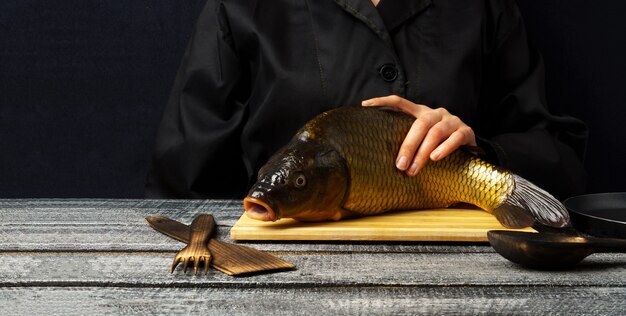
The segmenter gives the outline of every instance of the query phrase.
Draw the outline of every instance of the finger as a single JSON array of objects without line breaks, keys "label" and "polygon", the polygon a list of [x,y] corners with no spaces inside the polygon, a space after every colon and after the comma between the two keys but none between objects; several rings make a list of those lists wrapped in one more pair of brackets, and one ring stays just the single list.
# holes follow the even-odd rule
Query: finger
[{"label": "finger", "polygon": [[415,120],[400,147],[396,161],[396,167],[400,170],[405,171],[409,168],[410,164],[414,159],[416,153],[425,136],[428,132],[433,124],[430,117],[423,117]]},{"label": "finger", "polygon": [[412,163],[407,172],[408,175],[413,176],[417,174],[427,163],[433,150],[449,136],[454,130],[449,121],[441,121],[436,124],[427,132],[414,158]]},{"label": "finger", "polygon": [[386,106],[413,116],[418,118],[420,114],[426,110],[433,110],[425,105],[417,104],[415,103],[403,98],[396,95],[391,95],[389,96],[379,97],[363,101],[362,104],[364,106]]},{"label": "finger", "polygon": [[377,97],[362,101],[362,106],[391,106],[393,107],[398,106],[399,103],[403,102],[404,99],[396,95],[388,95],[390,96]]},{"label": "finger", "polygon": [[472,129],[466,126],[464,126],[453,132],[450,137],[440,144],[430,155],[431,160],[436,161],[440,160],[444,158],[463,145],[467,145],[476,146],[475,136]]}]

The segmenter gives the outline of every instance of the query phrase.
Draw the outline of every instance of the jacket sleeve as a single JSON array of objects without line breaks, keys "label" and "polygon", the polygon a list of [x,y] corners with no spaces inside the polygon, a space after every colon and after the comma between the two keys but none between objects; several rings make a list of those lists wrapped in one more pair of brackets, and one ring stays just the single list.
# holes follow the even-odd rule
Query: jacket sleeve
[{"label": "jacket sleeve", "polygon": [[582,163],[584,156],[587,138],[587,129],[583,122],[571,117],[553,115],[547,110],[544,86],[544,65],[538,52],[529,46],[523,22],[519,11],[513,1],[507,1],[503,12],[494,21],[496,28],[493,48],[489,53],[487,68],[479,111],[479,129],[475,132],[481,136],[478,141],[495,155],[500,165],[535,183],[560,199],[582,193],[585,189],[585,173]]},{"label": "jacket sleeve", "polygon": [[228,21],[218,1],[208,1],[199,17],[194,34],[188,46],[174,83],[157,135],[151,163],[146,181],[145,196],[149,198],[230,198],[242,195],[247,183],[247,172],[242,160],[242,153],[239,141],[245,109],[245,104],[249,91],[244,83],[245,69],[237,56],[228,27]]}]

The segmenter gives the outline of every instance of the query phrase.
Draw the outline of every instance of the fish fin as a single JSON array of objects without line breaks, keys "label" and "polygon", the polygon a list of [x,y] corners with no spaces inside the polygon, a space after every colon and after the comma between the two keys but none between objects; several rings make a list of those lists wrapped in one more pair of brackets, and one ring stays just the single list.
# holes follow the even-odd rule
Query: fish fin
[{"label": "fish fin", "polygon": [[565,228],[571,226],[569,214],[563,205],[555,198],[547,192],[525,179],[517,175],[513,175],[515,184],[514,188],[506,200],[498,207],[492,211],[496,218],[505,226],[513,228],[529,227],[530,226],[540,231],[545,227],[554,228]]},{"label": "fish fin", "polygon": [[332,221],[338,221],[344,219],[354,218],[358,217],[362,217],[362,215],[351,211],[346,210],[342,208],[333,209],[321,212],[317,211],[316,212],[301,214],[292,217],[293,219],[304,222],[309,222]]},{"label": "fish fin", "polygon": [[332,219],[336,221],[338,221],[342,219],[346,219],[359,217],[363,216],[359,214],[342,208],[340,208],[335,214],[333,218]]},{"label": "fish fin", "polygon": [[506,227],[511,228],[520,228],[529,227],[533,225],[534,219],[527,209],[514,205],[503,203],[502,205],[492,211],[492,213],[501,224]]}]

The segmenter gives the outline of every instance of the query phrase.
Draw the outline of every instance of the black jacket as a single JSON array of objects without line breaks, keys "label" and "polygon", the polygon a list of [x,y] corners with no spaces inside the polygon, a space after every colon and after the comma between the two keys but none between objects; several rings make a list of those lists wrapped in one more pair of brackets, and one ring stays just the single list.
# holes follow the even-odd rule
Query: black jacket
[{"label": "black jacket", "polygon": [[586,126],[576,119],[551,115],[547,110],[544,93],[544,71],[540,55],[529,46],[520,13],[513,0],[385,0],[376,7],[368,0],[209,0],[200,17],[176,79],[158,135],[146,188],[146,197],[204,198],[241,197],[255,179],[256,173],[272,153],[287,142],[299,127],[315,115],[337,106],[358,106],[363,99],[394,94],[431,107],[445,107],[475,130],[479,143],[492,157],[495,162],[536,183],[559,197],[581,193],[584,188],[584,173],[581,162],[586,143]]}]

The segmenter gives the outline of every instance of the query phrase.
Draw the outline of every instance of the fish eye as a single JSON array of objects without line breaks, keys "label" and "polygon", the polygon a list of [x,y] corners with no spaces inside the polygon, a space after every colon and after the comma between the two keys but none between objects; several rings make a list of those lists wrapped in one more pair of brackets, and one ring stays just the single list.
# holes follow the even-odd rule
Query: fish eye
[{"label": "fish eye", "polygon": [[299,174],[295,180],[294,183],[296,188],[303,188],[306,184],[306,178],[303,174]]}]

